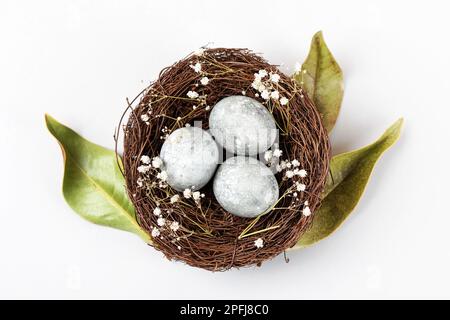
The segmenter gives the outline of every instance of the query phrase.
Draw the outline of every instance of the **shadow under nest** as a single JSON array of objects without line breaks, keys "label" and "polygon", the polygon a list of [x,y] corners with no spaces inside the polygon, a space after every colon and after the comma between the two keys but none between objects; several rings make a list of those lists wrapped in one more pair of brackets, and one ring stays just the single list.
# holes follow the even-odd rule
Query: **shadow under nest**
[{"label": "shadow under nest", "polygon": [[[257,265],[276,256],[294,245],[311,224],[315,211],[320,205],[320,195],[324,187],[328,171],[330,155],[330,147],[327,133],[321,122],[320,116],[313,103],[294,80],[281,73],[276,66],[268,64],[263,58],[246,49],[232,49],[217,48],[205,50],[199,54],[193,54],[161,71],[159,78],[138,96],[136,106],[128,106],[129,116],[124,128],[124,145],[123,164],[127,190],[135,208],[138,222],[150,235],[154,227],[159,227],[160,235],[152,237],[154,247],[164,253],[167,258],[182,261],[192,266],[214,271],[222,271],[234,267]],[[237,217],[225,211],[216,200],[212,191],[212,180],[200,191],[205,194],[199,207],[192,199],[187,199],[169,186],[160,187],[152,177],[156,176],[156,171],[149,174],[150,180],[142,185],[139,169],[141,155],[158,156],[166,133],[200,120],[204,129],[208,129],[209,110],[221,99],[230,96],[243,94],[256,99],[265,105],[273,115],[279,130],[279,149],[283,151],[283,159],[297,159],[308,174],[303,181],[307,189],[294,198],[290,193],[280,199],[275,209],[255,219]],[[276,87],[281,96],[287,97],[289,101],[287,105],[262,99],[252,85],[255,75],[260,70],[281,75]],[[160,208],[166,221],[177,221],[181,227],[176,231],[157,225],[158,217],[153,212],[156,207]],[[281,173],[276,174],[281,196],[291,187],[292,182]],[[301,214],[306,200],[312,213],[308,216]],[[199,92],[200,98],[194,100],[186,96],[189,91]],[[258,249],[254,243],[257,238],[264,238],[264,246]],[[180,194],[180,201],[171,204],[170,197],[176,194]],[[203,76],[208,76],[209,83],[203,86],[200,81]],[[240,237],[253,221],[252,227],[244,237]]]}]

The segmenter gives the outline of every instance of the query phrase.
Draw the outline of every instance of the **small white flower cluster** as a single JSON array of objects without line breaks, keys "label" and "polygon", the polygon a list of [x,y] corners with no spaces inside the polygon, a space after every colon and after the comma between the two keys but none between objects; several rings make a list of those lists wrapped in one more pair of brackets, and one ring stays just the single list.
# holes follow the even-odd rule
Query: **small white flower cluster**
[{"label": "small white flower cluster", "polygon": [[174,221],[172,223],[171,221],[170,228],[171,230],[175,232],[178,231],[178,230],[180,226],[178,222]]},{"label": "small white flower cluster", "polygon": [[[199,107],[204,106],[206,111],[209,111],[211,108],[207,105],[206,100],[206,95],[201,95],[197,92],[193,90],[191,90],[187,92],[187,97],[191,99],[196,100],[200,102],[198,105],[193,105],[193,110],[195,110]],[[193,71],[197,73],[201,76],[200,80],[200,85],[204,86],[208,85],[211,80],[208,77],[203,71],[202,73],[202,65],[198,60],[195,64],[191,64],[190,66],[193,70]],[[195,54],[195,55],[200,56],[203,54],[204,50],[199,54]],[[199,84],[196,84],[198,88]]]},{"label": "small white flower cluster", "polygon": [[205,194],[204,194],[199,191],[193,191],[193,189],[194,187],[190,188],[186,188],[183,192],[183,194],[184,198],[188,199],[192,198],[198,206],[200,203],[201,199],[205,197]]},{"label": "small white flower cluster", "polygon": [[285,177],[289,179],[295,176],[299,176],[303,178],[307,176],[307,172],[303,169],[299,169],[300,163],[297,159],[290,161],[284,160],[280,160],[283,154],[283,151],[277,148],[274,150],[269,150],[265,152],[264,157],[266,164],[270,166],[275,165],[276,172],[281,172],[286,169]]},{"label": "small white flower cluster", "polygon": [[[292,187],[289,189],[292,194],[293,198],[298,198],[298,192],[302,192],[306,191],[306,185],[300,179],[306,178],[308,174],[306,170],[300,168],[300,163],[296,158],[290,161],[286,160],[280,160],[282,154],[282,150],[278,149],[265,151],[264,158],[267,164],[271,166],[275,164],[276,171],[280,172],[284,171],[283,178],[286,181],[292,179],[293,181]],[[310,209],[308,205],[308,201],[305,201],[302,212],[304,216],[309,216],[311,213]]]},{"label": "small white flower cluster", "polygon": [[198,73],[202,76],[200,80],[200,84],[204,86],[209,85],[207,84],[211,81],[210,80],[203,72],[202,74],[202,66],[200,62],[196,62],[194,65],[190,65],[190,66],[194,71],[194,72]]},{"label": "small white flower cluster", "polygon": [[307,174],[306,170],[302,169],[295,168],[292,170],[287,170],[285,174],[285,176],[289,179],[294,177],[295,176],[301,176],[299,177],[303,178],[307,176]]},{"label": "small white flower cluster", "polygon": [[[153,238],[159,237],[160,236],[162,231],[171,229],[170,230],[174,233],[178,231],[180,227],[179,223],[175,221],[169,221],[165,218],[163,217],[163,213],[160,207],[158,207],[158,206],[154,208],[153,213],[157,218],[157,223],[156,221],[157,226],[153,226],[151,234]],[[170,209],[166,211],[169,213],[172,211]],[[160,239],[163,239],[162,235]]]},{"label": "small white flower cluster", "polygon": [[142,114],[140,117],[141,121],[142,121],[147,125],[151,124],[150,123],[150,116],[152,112],[150,109],[148,112],[147,110],[147,113]]},{"label": "small white flower cluster", "polygon": [[[208,111],[210,110],[210,106],[207,105],[206,99],[206,95],[199,95],[199,93],[195,91],[191,90],[187,92],[187,97],[200,103],[196,104],[198,105],[194,105],[193,104],[192,109],[195,110],[199,107],[204,106],[206,111]],[[204,82],[206,82],[205,80]]]},{"label": "small white flower cluster", "polygon": [[[166,126],[165,126],[161,129],[162,135],[160,137],[161,140],[166,140],[169,136],[171,132],[169,128]],[[177,120],[179,121],[178,118]]]},{"label": "small white flower cluster", "polygon": [[151,116],[153,112],[152,106],[150,101],[149,103],[148,101],[147,110],[147,111],[140,116],[140,120],[144,122],[147,125],[151,124],[150,123]]},{"label": "small white flower cluster", "polygon": [[143,122],[145,122],[148,126],[149,124],[149,122],[150,118],[148,114],[142,114],[140,117]]},{"label": "small white flower cluster", "polygon": [[310,202],[306,201],[305,200],[304,205],[302,212],[304,216],[309,216],[311,215],[311,211],[309,207],[309,203]]},{"label": "small white flower cluster", "polygon": [[202,66],[200,62],[196,62],[193,66],[191,63],[190,67],[197,73],[201,73],[202,69]]},{"label": "small white flower cluster", "polygon": [[264,244],[264,242],[262,238],[258,238],[258,239],[254,241],[254,243],[255,247],[259,249],[262,248],[263,248]]},{"label": "small white flower cluster", "polygon": [[265,152],[264,157],[264,158],[268,164],[270,164],[272,163],[274,159],[278,159],[282,156],[283,152],[279,149],[277,148],[274,150],[269,150]]},{"label": "small white flower cluster", "polygon": [[152,160],[148,155],[143,155],[140,159],[141,165],[138,166],[137,169],[138,172],[144,176],[138,178],[137,183],[139,187],[144,187],[145,178],[149,178],[148,177],[152,170],[156,173],[156,177],[159,181],[158,184],[161,189],[167,187],[167,180],[168,176],[167,172],[163,168],[163,160],[159,157],[154,157]]},{"label": "small white flower cluster", "polygon": [[210,80],[209,79],[207,76],[205,76],[200,79],[200,83],[205,86],[208,84]]},{"label": "small white flower cluster", "polygon": [[197,99],[199,96],[199,94],[195,91],[188,91],[187,96],[191,99]]},{"label": "small white flower cluster", "polygon": [[172,204],[173,204],[179,201],[180,200],[180,196],[177,194],[173,196],[170,198],[171,205]]},{"label": "small white flower cluster", "polygon": [[202,47],[198,49],[194,52],[194,55],[198,56],[202,56],[204,53],[206,49],[203,47]]},{"label": "small white flower cluster", "polygon": [[288,103],[288,99],[285,97],[280,97],[280,94],[276,87],[277,87],[281,76],[276,73],[269,73],[263,69],[254,74],[254,80],[252,83],[252,87],[259,92],[254,95],[257,97],[261,96],[265,100],[271,99],[275,101],[279,101],[280,105],[285,105]]}]

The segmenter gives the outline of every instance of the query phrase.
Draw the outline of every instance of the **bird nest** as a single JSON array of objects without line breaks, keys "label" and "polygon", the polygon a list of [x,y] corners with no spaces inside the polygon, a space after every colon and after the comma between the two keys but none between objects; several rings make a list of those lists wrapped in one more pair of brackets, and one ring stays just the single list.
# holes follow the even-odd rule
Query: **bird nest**
[{"label": "bird nest", "polygon": [[[123,164],[127,190],[135,208],[138,222],[152,237],[152,245],[169,259],[182,261],[192,266],[214,271],[260,264],[294,246],[313,221],[315,211],[320,205],[320,196],[325,184],[330,158],[330,147],[327,133],[322,124],[320,116],[312,101],[304,94],[301,86],[257,55],[246,49],[227,49],[218,48],[199,51],[162,70],[158,79],[137,96],[128,106],[129,116],[124,128],[124,143]],[[210,110],[223,98],[235,95],[245,95],[260,101],[272,113],[279,131],[279,149],[284,154],[276,166],[278,172],[276,176],[280,190],[280,198],[274,207],[255,218],[242,218],[226,212],[215,199],[211,181],[195,196],[178,192],[167,185],[158,156],[167,135],[176,129],[201,121],[203,129],[207,129]]]}]

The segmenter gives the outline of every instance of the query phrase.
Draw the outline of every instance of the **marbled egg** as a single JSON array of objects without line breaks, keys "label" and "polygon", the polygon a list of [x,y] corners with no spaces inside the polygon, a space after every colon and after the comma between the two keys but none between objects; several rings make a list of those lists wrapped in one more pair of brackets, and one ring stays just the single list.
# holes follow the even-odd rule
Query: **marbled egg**
[{"label": "marbled egg", "polygon": [[183,191],[187,188],[199,189],[209,182],[215,171],[219,160],[219,149],[216,143],[210,134],[206,131],[197,127],[183,127],[174,131],[168,136],[161,149],[160,156],[163,161],[164,170],[166,171],[168,176],[167,181],[170,186],[179,191]]},{"label": "marbled egg", "polygon": [[217,143],[222,146],[228,151],[240,155],[255,155],[266,151],[275,141],[277,133],[274,118],[267,108],[256,100],[245,96],[230,96],[219,101],[212,109],[209,119],[209,128]]},{"label": "marbled egg", "polygon": [[270,169],[261,162],[254,158],[241,156],[228,158],[219,168],[214,179],[213,186],[214,195],[221,206],[227,211],[233,214],[241,217],[250,218],[255,217],[268,209],[275,204],[278,199],[279,193],[279,187],[276,178]]}]

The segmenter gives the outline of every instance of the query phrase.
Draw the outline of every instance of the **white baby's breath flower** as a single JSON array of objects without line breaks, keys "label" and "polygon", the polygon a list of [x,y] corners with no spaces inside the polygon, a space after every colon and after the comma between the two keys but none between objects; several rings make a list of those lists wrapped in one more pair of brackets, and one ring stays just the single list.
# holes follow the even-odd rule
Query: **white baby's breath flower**
[{"label": "white baby's breath flower", "polygon": [[279,149],[275,149],[273,153],[273,156],[279,158],[282,156],[283,152],[283,151]]},{"label": "white baby's breath flower", "polygon": [[287,178],[292,178],[294,176],[294,172],[290,170],[287,170],[285,174]]},{"label": "white baby's breath flower", "polygon": [[270,75],[270,80],[274,83],[278,83],[280,79],[280,75],[279,75],[275,73]]},{"label": "white baby's breath flower", "polygon": [[170,229],[175,232],[179,229],[179,223],[175,221],[173,221],[170,225]]},{"label": "white baby's breath flower", "polygon": [[160,216],[161,214],[161,209],[158,207],[157,207],[153,210],[153,214],[157,216]]},{"label": "white baby's breath flower", "polygon": [[160,234],[160,232],[158,228],[154,227],[152,230],[151,234],[153,238],[158,237]]},{"label": "white baby's breath flower", "polygon": [[292,166],[291,162],[287,161],[286,164],[285,162],[286,168],[288,168],[288,169],[292,167]]},{"label": "white baby's breath flower", "polygon": [[150,118],[149,117],[147,114],[144,114],[140,116],[140,117],[143,122],[145,122],[149,121]]},{"label": "white baby's breath flower", "polygon": [[266,162],[270,162],[272,160],[273,156],[273,152],[270,150],[266,151],[264,154],[264,158]]},{"label": "white baby's breath flower", "polygon": [[188,97],[192,99],[195,99],[199,97],[199,94],[197,92],[193,91],[189,91],[187,94]]},{"label": "white baby's breath flower", "polygon": [[160,168],[162,166],[163,162],[161,158],[159,157],[154,157],[152,160],[152,166],[155,168]]},{"label": "white baby's breath flower", "polygon": [[305,206],[302,211],[303,215],[305,216],[309,216],[311,215],[311,211],[309,207],[310,206]]},{"label": "white baby's breath flower", "polygon": [[198,56],[202,56],[205,50],[205,48],[201,48],[197,49],[194,53],[194,55]]},{"label": "white baby's breath flower", "polygon": [[150,157],[146,155],[142,155],[144,156],[141,156],[140,160],[142,163],[147,165],[150,164],[151,159],[150,158]]},{"label": "white baby's breath flower", "polygon": [[297,191],[305,191],[306,189],[306,185],[298,182],[297,181],[296,186]]},{"label": "white baby's breath flower", "polygon": [[263,239],[259,238],[258,239],[254,241],[254,243],[257,249],[258,248],[262,248],[264,246],[264,242]]},{"label": "white baby's breath flower", "polygon": [[196,191],[192,193],[192,198],[196,201],[200,200],[201,198],[201,193],[198,191]]},{"label": "white baby's breath flower", "polygon": [[275,100],[278,100],[279,98],[279,92],[276,90],[275,90],[271,92],[270,97]]},{"label": "white baby's breath flower", "polygon": [[164,226],[166,222],[165,218],[161,217],[160,216],[157,220],[157,224],[162,227],[163,226]]},{"label": "white baby's breath flower", "polygon": [[146,173],[150,170],[150,166],[146,165],[140,165],[137,169],[139,173]]},{"label": "white baby's breath flower", "polygon": [[162,181],[166,181],[168,177],[168,175],[166,171],[161,171],[161,172],[157,174],[157,178],[161,180]]},{"label": "white baby's breath flower", "polygon": [[140,187],[144,186],[143,185],[144,179],[140,178],[138,178],[137,181],[137,185]]},{"label": "white baby's breath flower", "polygon": [[268,75],[268,72],[266,70],[262,69],[261,71],[260,69],[258,73],[261,78],[263,78]]},{"label": "white baby's breath flower", "polygon": [[303,169],[302,169],[298,171],[297,175],[298,175],[302,178],[306,177],[307,175],[307,171]]},{"label": "white baby's breath flower", "polygon": [[209,82],[209,78],[205,76],[206,77],[203,77],[201,78],[200,83],[203,85],[207,85]]},{"label": "white baby's breath flower", "polygon": [[166,182],[160,181],[158,185],[159,185],[159,187],[163,189],[166,188],[167,188],[168,184]]},{"label": "white baby's breath flower", "polygon": [[200,63],[198,62],[194,65],[190,65],[190,66],[196,73],[200,73],[202,68]]},{"label": "white baby's breath flower", "polygon": [[242,90],[244,91],[241,91],[241,94],[245,96],[246,95],[246,91]]},{"label": "white baby's breath flower", "polygon": [[178,194],[175,195],[170,198],[170,201],[172,204],[178,202],[180,197]]},{"label": "white baby's breath flower", "polygon": [[286,97],[282,97],[280,100],[280,104],[284,106],[285,105],[287,105],[289,101]]},{"label": "white baby's breath flower", "polygon": [[266,100],[268,100],[270,95],[268,91],[266,89],[261,92],[261,97]]},{"label": "white baby's breath flower", "polygon": [[206,111],[209,111],[211,108],[208,104],[205,108]]},{"label": "white baby's breath flower", "polygon": [[183,192],[183,196],[186,198],[191,198],[192,194],[192,190],[190,189],[185,189]]},{"label": "white baby's breath flower", "polygon": [[281,165],[279,164],[276,165],[276,170],[277,172],[281,172],[283,170]]},{"label": "white baby's breath flower", "polygon": [[300,63],[298,62],[296,62],[294,67],[295,73],[297,73],[301,71],[302,67]]},{"label": "white baby's breath flower", "polygon": [[258,90],[259,86],[261,85],[261,81],[260,78],[256,78],[252,83],[252,87],[257,90]]},{"label": "white baby's breath flower", "polygon": [[298,167],[300,164],[298,160],[296,159],[295,159],[291,161],[292,166],[294,167]]},{"label": "white baby's breath flower", "polygon": [[263,83],[261,83],[258,88],[258,90],[261,94],[263,91],[268,91],[266,87]]}]

